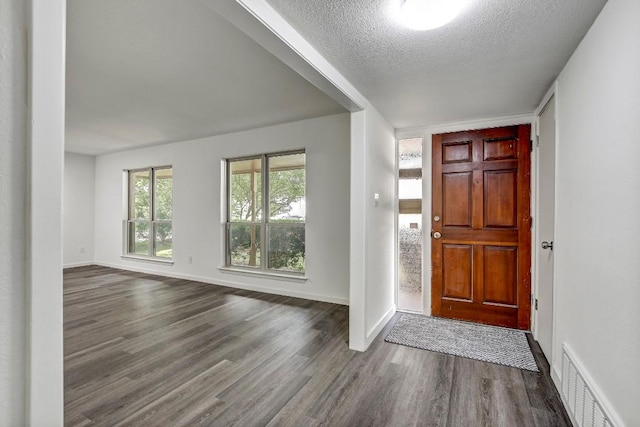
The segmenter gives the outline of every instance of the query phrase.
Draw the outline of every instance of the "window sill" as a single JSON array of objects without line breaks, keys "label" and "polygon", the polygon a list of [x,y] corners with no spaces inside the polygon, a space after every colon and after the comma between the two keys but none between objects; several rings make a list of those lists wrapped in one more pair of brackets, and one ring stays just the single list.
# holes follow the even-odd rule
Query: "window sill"
[{"label": "window sill", "polygon": [[122,260],[123,259],[151,263],[166,265],[174,265],[174,261],[171,259],[165,259],[158,257],[141,256],[133,255],[121,255]]},{"label": "window sill", "polygon": [[283,280],[294,282],[303,283],[309,279],[304,275],[300,275],[281,273],[271,272],[267,272],[263,270],[256,271],[247,269],[230,267],[218,267],[218,270],[223,273],[243,275],[256,277],[263,277],[263,278]]}]

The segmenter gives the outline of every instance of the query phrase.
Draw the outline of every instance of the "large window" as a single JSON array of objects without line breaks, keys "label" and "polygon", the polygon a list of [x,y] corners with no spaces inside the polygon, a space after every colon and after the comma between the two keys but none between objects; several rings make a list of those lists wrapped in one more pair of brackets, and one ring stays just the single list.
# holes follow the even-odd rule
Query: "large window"
[{"label": "large window", "polygon": [[126,254],[135,256],[156,257],[170,260],[172,256],[172,201],[173,175],[171,166],[163,166],[128,171],[128,217],[126,223]]},{"label": "large window", "polygon": [[227,160],[227,198],[228,202],[226,228],[226,265],[228,266],[288,273],[305,273],[305,153],[300,151],[265,155]]}]

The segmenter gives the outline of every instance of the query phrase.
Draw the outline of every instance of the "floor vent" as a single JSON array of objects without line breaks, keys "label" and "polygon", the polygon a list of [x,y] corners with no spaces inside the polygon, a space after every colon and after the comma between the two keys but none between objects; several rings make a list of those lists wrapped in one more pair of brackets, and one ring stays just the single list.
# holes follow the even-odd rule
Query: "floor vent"
[{"label": "floor vent", "polygon": [[601,403],[599,401],[586,380],[583,370],[567,348],[563,345],[562,364],[562,396],[567,410],[574,423],[577,427],[614,427],[614,425],[606,414]]}]

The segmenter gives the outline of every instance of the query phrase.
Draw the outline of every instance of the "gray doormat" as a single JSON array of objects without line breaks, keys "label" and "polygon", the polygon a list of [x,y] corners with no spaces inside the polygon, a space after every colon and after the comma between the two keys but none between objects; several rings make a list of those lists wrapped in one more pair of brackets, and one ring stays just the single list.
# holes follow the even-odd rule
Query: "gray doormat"
[{"label": "gray doormat", "polygon": [[536,362],[531,352],[526,336],[523,331],[453,320],[417,315],[403,314],[385,339],[387,342],[489,362],[532,371],[539,372]]}]

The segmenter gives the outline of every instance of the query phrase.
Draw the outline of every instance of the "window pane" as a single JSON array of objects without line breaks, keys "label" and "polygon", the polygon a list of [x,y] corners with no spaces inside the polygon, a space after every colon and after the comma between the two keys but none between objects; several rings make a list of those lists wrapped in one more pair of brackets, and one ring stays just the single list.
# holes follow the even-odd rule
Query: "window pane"
[{"label": "window pane", "polygon": [[269,206],[270,220],[273,222],[304,222],[306,213],[305,180],[305,153],[269,157]]},{"label": "window pane", "polygon": [[129,237],[128,242],[129,248],[128,252],[131,254],[144,255],[149,255],[149,222],[132,222],[134,221],[128,223],[129,231]]},{"label": "window pane", "polygon": [[150,170],[145,170],[143,171],[130,172],[133,193],[130,199],[130,219],[150,219]]},{"label": "window pane", "polygon": [[155,203],[156,215],[154,219],[167,220],[172,219],[172,180],[173,176],[171,167],[166,169],[161,169],[155,170]]},{"label": "window pane", "polygon": [[260,267],[261,262],[261,258],[260,254],[261,250],[261,225],[257,224],[241,224],[235,223],[233,224],[228,224],[228,240],[230,247],[231,261],[231,265],[238,266]]},{"label": "window pane", "polygon": [[268,228],[269,240],[268,268],[283,271],[304,272],[305,268],[305,228],[303,224],[269,224]]},{"label": "window pane", "polygon": [[422,311],[422,214],[412,214],[404,215],[400,214],[398,219],[399,223],[398,250],[399,248],[398,261],[399,274],[398,281],[398,308],[403,310]]},{"label": "window pane", "polygon": [[422,179],[399,179],[399,199],[422,199]]},{"label": "window pane", "polygon": [[403,139],[398,142],[399,156],[399,169],[411,169],[422,168],[422,138],[414,138],[410,139]]},{"label": "window pane", "polygon": [[155,256],[168,258],[172,258],[172,222],[159,222],[155,224]]},{"label": "window pane", "polygon": [[262,220],[262,167],[260,158],[247,160],[233,161],[229,161],[230,175],[230,210],[229,217],[231,221],[244,221],[253,222]]}]

